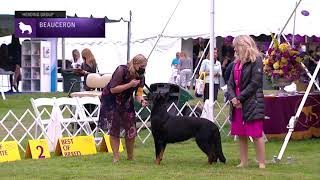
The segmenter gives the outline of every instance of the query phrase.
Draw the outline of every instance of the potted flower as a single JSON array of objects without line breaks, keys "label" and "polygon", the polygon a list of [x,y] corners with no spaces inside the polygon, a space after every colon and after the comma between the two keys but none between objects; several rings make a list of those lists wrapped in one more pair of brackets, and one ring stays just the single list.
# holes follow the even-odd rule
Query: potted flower
[{"label": "potted flower", "polygon": [[268,80],[271,81],[274,87],[279,87],[282,92],[284,87],[284,86],[288,85],[292,82],[299,79],[303,71],[303,69],[300,63],[304,60],[302,56],[297,49],[286,42],[280,44],[277,39],[272,35],[272,38],[274,43],[272,47],[268,49],[268,53],[263,62],[264,65],[263,70],[266,75]]}]

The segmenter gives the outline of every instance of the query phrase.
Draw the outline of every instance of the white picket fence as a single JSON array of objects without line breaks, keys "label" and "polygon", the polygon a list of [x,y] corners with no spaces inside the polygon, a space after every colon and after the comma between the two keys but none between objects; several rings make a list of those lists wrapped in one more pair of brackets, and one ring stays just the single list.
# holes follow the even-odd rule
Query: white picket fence
[{"label": "white picket fence", "polygon": [[[21,116],[17,116],[16,113],[10,110],[3,116],[0,122],[0,141],[8,141],[13,140],[17,142],[20,149],[25,152],[25,148],[27,140],[40,139],[44,138],[49,140],[48,137],[48,127],[50,122],[44,126],[40,121],[41,117],[37,117],[36,113],[32,110],[26,109]],[[88,131],[88,124],[83,121],[66,121],[61,124],[63,136],[90,135],[97,136],[99,131],[103,131],[96,127],[92,130]],[[149,138],[152,135],[150,127],[150,116],[151,110],[147,107],[145,108],[140,108],[136,113],[136,118],[140,121],[137,124],[138,139],[144,144]],[[230,135],[230,129],[225,127],[230,124],[229,117],[229,102],[221,104],[216,101],[214,104],[215,114],[215,121],[222,135],[226,136]],[[199,109],[202,109],[203,103],[199,101],[194,106],[187,102],[180,108],[173,102],[169,107],[168,112],[174,113],[178,116],[182,116],[184,111],[188,113],[184,116],[199,116]],[[70,118],[70,114],[75,119],[79,119],[80,115],[75,113],[74,109],[64,106],[62,113],[64,117],[66,113]],[[45,108],[40,113],[41,116],[46,114],[49,120],[54,120],[49,110]],[[97,124],[96,120],[94,120],[95,127]]]}]

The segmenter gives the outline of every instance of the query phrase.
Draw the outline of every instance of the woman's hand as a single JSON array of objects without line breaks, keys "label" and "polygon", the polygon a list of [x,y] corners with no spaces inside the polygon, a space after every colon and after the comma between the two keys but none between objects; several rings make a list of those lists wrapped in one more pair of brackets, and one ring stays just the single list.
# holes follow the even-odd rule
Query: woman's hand
[{"label": "woman's hand", "polygon": [[140,82],[140,80],[138,80],[134,79],[130,81],[130,87],[136,87]]},{"label": "woman's hand", "polygon": [[225,68],[229,60],[230,59],[225,58],[223,61],[222,65],[221,66]]},{"label": "woman's hand", "polygon": [[90,74],[89,73],[88,71],[83,70],[83,74],[86,75]]},{"label": "woman's hand", "polygon": [[234,97],[231,101],[234,107],[239,108],[243,107],[242,106],[242,105],[238,99],[235,98]]},{"label": "woman's hand", "polygon": [[235,104],[235,108],[242,108],[242,104],[240,103],[236,105]]},{"label": "woman's hand", "polygon": [[236,105],[238,100],[235,98],[234,97],[231,101],[232,104],[235,105]]}]

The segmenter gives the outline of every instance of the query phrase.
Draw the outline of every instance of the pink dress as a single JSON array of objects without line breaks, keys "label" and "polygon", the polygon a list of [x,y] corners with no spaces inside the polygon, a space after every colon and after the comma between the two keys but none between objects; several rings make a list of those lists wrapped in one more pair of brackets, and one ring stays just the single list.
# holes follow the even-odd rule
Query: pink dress
[{"label": "pink dress", "polygon": [[[243,136],[250,136],[256,138],[262,137],[263,123],[263,121],[259,119],[260,120],[253,120],[248,122],[244,121],[243,122],[242,113],[242,109],[240,108],[234,108],[233,115],[233,117],[231,125],[231,133],[232,135]],[[236,63],[234,69],[234,79],[236,86],[236,93],[237,97],[240,93],[240,82],[241,78],[242,66],[240,66],[240,63]]]}]

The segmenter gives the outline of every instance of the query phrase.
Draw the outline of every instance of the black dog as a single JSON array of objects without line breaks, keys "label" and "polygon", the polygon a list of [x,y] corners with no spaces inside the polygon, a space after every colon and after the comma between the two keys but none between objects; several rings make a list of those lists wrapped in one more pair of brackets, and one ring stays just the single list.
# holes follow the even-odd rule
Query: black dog
[{"label": "black dog", "polygon": [[184,141],[189,139],[195,137],[197,144],[202,151],[207,155],[208,159],[208,163],[211,164],[219,159],[221,162],[225,163],[226,161],[222,151],[221,140],[220,133],[218,127],[212,122],[206,119],[202,118],[194,117],[176,116],[170,115],[167,111],[166,104],[169,97],[169,93],[163,94],[159,93],[157,94],[152,94],[150,98],[153,102],[153,107],[151,113],[151,125],[152,133],[154,138],[156,158],[156,164],[159,164],[162,159],[164,151],[166,147],[167,143],[172,143]]}]

